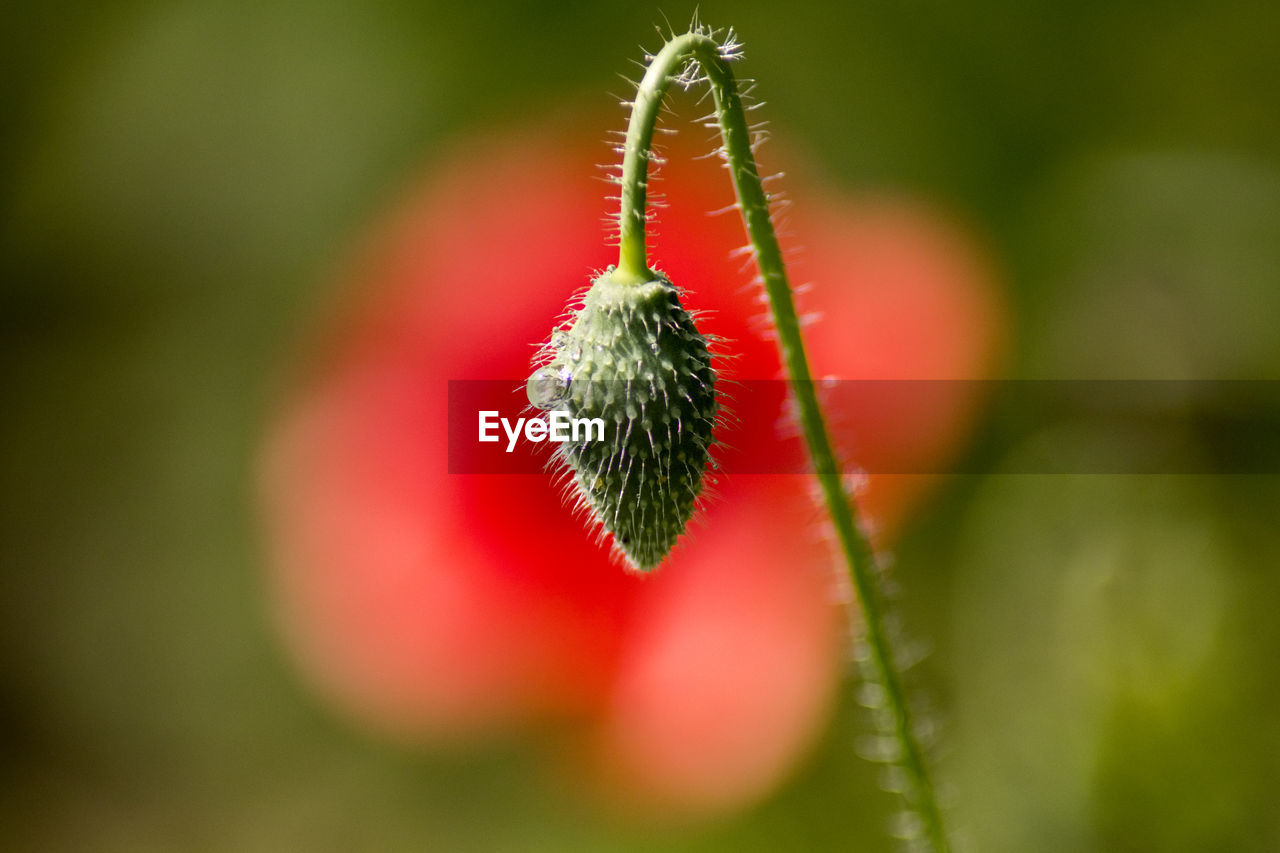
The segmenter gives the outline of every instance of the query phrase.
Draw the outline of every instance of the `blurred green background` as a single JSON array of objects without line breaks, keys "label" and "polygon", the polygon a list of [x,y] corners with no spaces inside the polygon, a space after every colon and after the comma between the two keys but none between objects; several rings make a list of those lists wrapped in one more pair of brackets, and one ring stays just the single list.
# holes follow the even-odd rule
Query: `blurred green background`
[{"label": "blurred green background", "polygon": [[[663,15],[649,4],[178,2],[18,4],[0,30],[0,315],[4,403],[0,445],[0,848],[43,850],[881,850],[892,802],[850,750],[861,716],[849,701],[817,751],[779,794],[745,814],[690,826],[652,829],[603,817],[523,769],[538,758],[516,744],[435,757],[397,752],[330,717],[288,671],[268,620],[250,498],[250,462],[279,371],[322,283],[362,227],[451,136],[574,104],[607,105]],[[773,127],[805,146],[829,180],[851,191],[884,188],[915,194],[959,213],[986,241],[1004,273],[1014,316],[1009,376],[1280,379],[1280,5],[1261,2],[847,2],[803,5],[703,2],[702,20],[738,29]],[[1273,476],[995,476],[955,478],[910,528],[896,555],[906,618],[936,649],[915,675],[944,725],[940,772],[953,791],[955,826],[972,850],[1280,850],[1280,676],[1279,480]],[[1019,453],[1083,454],[1114,437],[1087,417],[1044,432],[990,464],[1017,466]],[[1144,428],[1194,459],[1202,444],[1193,400]],[[677,26],[690,20],[691,2],[662,7]]]}]

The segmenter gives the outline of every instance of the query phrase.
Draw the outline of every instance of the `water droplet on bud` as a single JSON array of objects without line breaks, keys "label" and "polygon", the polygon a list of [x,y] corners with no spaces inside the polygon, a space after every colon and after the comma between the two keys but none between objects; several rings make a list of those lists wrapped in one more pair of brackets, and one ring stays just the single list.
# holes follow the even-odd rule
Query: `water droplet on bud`
[{"label": "water droplet on bud", "polygon": [[544,410],[552,409],[565,400],[567,396],[568,385],[567,378],[550,367],[543,367],[532,374],[526,382],[526,393],[529,401],[534,407]]}]

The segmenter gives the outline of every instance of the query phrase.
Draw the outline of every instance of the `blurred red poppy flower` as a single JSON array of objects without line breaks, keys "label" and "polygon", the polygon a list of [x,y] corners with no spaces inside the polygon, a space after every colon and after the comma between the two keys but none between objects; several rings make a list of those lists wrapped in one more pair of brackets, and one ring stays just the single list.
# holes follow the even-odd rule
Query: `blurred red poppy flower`
[{"label": "blurred red poppy flower", "polygon": [[[470,738],[553,720],[569,731],[575,765],[631,801],[700,813],[733,808],[760,796],[777,783],[819,731],[841,671],[843,624],[837,578],[806,476],[729,472],[667,563],[650,577],[625,573],[570,513],[547,475],[449,473],[446,416],[449,379],[520,381],[570,295],[614,259],[603,221],[612,211],[605,186],[592,178],[600,149],[522,127],[515,133],[458,144],[375,233],[348,272],[349,286],[281,401],[264,448],[261,470],[274,593],[289,650],[307,679],[345,713],[399,740],[426,744]],[[800,305],[826,317],[807,330],[815,374],[854,378],[974,378],[988,371],[1001,318],[988,275],[967,238],[930,212],[912,205],[863,205],[792,182],[804,204],[792,219],[796,280],[819,283]],[[654,263],[687,291],[686,306],[709,311],[700,324],[735,356],[721,365],[736,379],[778,379],[781,369],[749,271],[730,253],[745,242],[737,215],[707,216],[732,202],[731,188],[714,161],[675,143],[660,184],[668,198],[649,241]],[[929,413],[836,413],[837,436],[849,449],[887,444],[925,463],[949,454],[971,416],[972,399],[955,394]],[[895,527],[925,478],[870,476],[860,501],[884,531]],[[787,452],[783,411],[775,404],[762,428],[727,436],[739,457]]]}]

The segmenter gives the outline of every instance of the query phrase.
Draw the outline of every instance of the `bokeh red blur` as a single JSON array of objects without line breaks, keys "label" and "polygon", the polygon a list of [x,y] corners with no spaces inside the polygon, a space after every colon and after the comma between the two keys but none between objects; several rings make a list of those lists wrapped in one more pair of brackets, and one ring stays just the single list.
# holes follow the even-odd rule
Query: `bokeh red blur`
[{"label": "bokeh red blur", "polygon": [[[610,186],[599,182],[597,129],[576,127],[577,135],[526,127],[458,143],[368,238],[346,271],[342,296],[299,360],[303,366],[283,396],[262,455],[262,485],[278,615],[290,654],[308,681],[344,714],[400,742],[421,745],[461,742],[552,723],[566,735],[570,765],[597,789],[637,806],[701,814],[743,806],[777,786],[821,730],[842,672],[846,619],[838,573],[808,478],[796,475],[723,475],[680,546],[656,574],[625,573],[570,512],[550,476],[447,473],[446,383],[458,379],[520,380],[572,294],[615,258],[607,236]],[[919,204],[860,202],[794,179],[786,245],[802,247],[791,270],[796,282],[815,282],[800,307],[824,317],[806,330],[815,377],[977,379],[989,375],[1002,317],[990,275],[970,237]],[[667,197],[650,237],[651,262],[687,291],[685,306],[704,311],[703,330],[723,338],[721,369],[735,379],[778,379],[781,367],[751,270],[732,251],[746,242],[737,215],[707,215],[732,203],[730,183],[706,147],[674,141],[658,188]],[[832,412],[837,439],[849,457],[885,446],[929,464],[954,451],[973,415],[974,399],[954,395],[929,412]],[[885,541],[924,489],[928,477],[871,476],[858,500]],[[789,428],[781,407],[734,447],[737,454],[779,453]]]}]

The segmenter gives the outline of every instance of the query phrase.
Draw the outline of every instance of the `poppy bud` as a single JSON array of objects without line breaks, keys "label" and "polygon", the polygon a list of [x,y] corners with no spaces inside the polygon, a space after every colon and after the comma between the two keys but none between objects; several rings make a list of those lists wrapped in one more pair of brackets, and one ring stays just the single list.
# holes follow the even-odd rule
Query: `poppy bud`
[{"label": "poppy bud", "polygon": [[570,418],[603,425],[602,431],[575,430],[570,440],[557,444],[556,457],[570,472],[577,501],[613,539],[614,550],[635,570],[650,571],[666,557],[690,519],[703,485],[717,409],[714,374],[706,338],[697,330],[692,315],[682,307],[677,288],[661,274],[642,282],[621,281],[610,268],[595,280],[566,328],[556,331],[537,357],[542,366],[529,378],[528,399],[537,408],[567,412]]}]

